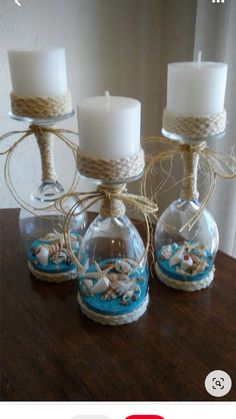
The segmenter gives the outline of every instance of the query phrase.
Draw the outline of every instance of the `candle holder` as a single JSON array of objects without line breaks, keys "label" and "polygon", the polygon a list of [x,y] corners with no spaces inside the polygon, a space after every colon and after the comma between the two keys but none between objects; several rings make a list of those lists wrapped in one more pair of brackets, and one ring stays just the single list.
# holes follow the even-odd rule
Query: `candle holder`
[{"label": "candle holder", "polygon": [[144,167],[144,155],[142,149],[138,154],[128,158],[113,160],[94,159],[78,150],[78,169],[81,175],[97,180],[98,185],[97,191],[92,194],[93,202],[102,201],[99,214],[90,225],[82,240],[77,259],[80,268],[77,280],[77,297],[82,312],[91,319],[102,324],[117,325],[128,323],[135,321],[145,312],[148,304],[148,271],[147,252],[137,229],[125,214],[125,202],[135,205],[135,196],[126,194],[126,183],[130,182],[141,177]]},{"label": "candle holder", "polygon": [[[55,206],[55,201],[64,193],[64,188],[58,180],[54,164],[53,143],[53,133],[56,122],[65,120],[73,116],[75,111],[53,116],[44,116],[39,113],[40,118],[25,115],[26,112],[35,116],[35,112],[25,111],[21,116],[18,108],[18,114],[10,113],[10,117],[19,121],[29,123],[30,127],[27,135],[34,134],[39,148],[41,160],[42,174],[42,182],[36,190],[30,196],[28,202],[20,201],[22,207],[19,219],[19,226],[21,238],[28,262],[29,269],[33,276],[43,281],[54,283],[64,282],[73,279],[77,276],[77,269],[75,264],[71,260],[67,251],[63,234],[63,226],[67,209],[74,204],[73,199],[67,202],[68,207],[61,211],[57,210]],[[82,235],[84,233],[87,220],[86,213],[84,212],[78,216],[74,216],[71,223],[70,236],[73,250],[77,256],[80,244]],[[17,198],[19,195],[13,195]]]},{"label": "candle holder", "polygon": [[197,179],[199,156],[206,147],[208,138],[224,136],[226,112],[207,118],[181,118],[164,111],[163,126],[162,132],[166,138],[173,142],[181,140],[179,144],[179,151],[182,157],[184,170],[181,197],[177,200],[171,203],[161,216],[156,226],[155,239],[156,273],[160,280],[170,287],[186,291],[193,291],[202,289],[210,285],[214,277],[214,260],[218,249],[219,241],[218,229],[213,217],[206,208],[202,208],[202,204],[198,200]]}]

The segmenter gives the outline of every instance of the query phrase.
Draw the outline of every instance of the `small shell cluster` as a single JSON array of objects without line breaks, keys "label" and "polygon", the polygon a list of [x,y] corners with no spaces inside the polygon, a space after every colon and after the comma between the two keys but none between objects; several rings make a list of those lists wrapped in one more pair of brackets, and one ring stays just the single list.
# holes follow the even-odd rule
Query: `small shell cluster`
[{"label": "small shell cluster", "polygon": [[175,272],[180,274],[193,276],[201,273],[205,271],[209,266],[206,260],[208,254],[205,248],[198,243],[190,242],[185,242],[181,244],[174,243],[171,245],[162,246],[160,254],[160,260],[167,260],[170,268],[175,268]]},{"label": "small shell cluster", "polygon": [[[145,279],[142,277],[130,277],[129,274],[135,265],[135,262],[129,259],[119,259],[112,264],[108,264],[106,269],[102,271],[97,263],[95,262],[97,268],[97,272],[85,272],[81,281],[81,287],[82,293],[86,296],[93,296],[97,294],[101,294],[103,300],[107,300],[114,299],[118,297],[122,297],[120,304],[129,304],[132,300],[136,300],[141,294],[141,289],[137,282]],[[110,272],[111,270],[115,270],[115,272]]]},{"label": "small shell cluster", "polygon": [[[68,253],[65,247],[63,234],[58,232],[55,229],[53,233],[48,233],[42,238],[38,240],[44,240],[44,243],[38,245],[32,249],[32,253],[36,259],[34,263],[39,264],[46,267],[50,262],[57,265],[64,263],[70,265],[71,261],[68,255]],[[80,244],[80,236],[77,237],[74,233],[70,233],[71,246],[74,251],[78,251]]]}]

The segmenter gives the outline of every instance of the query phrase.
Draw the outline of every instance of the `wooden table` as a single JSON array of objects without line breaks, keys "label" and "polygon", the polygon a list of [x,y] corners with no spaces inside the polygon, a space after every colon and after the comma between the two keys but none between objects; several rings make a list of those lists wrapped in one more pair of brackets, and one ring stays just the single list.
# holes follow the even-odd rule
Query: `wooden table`
[{"label": "wooden table", "polygon": [[[214,285],[209,289],[192,293],[184,293],[170,289],[160,283],[156,277],[150,278],[150,291],[151,301],[148,311],[137,323],[117,327],[101,326],[84,317],[79,311],[73,282],[58,285],[43,283],[30,276],[20,242],[18,228],[18,210],[1,210],[1,256],[2,260],[1,293],[1,399],[7,401],[49,401],[53,400],[64,401],[177,401],[236,400],[235,350],[236,346],[236,330],[235,326],[236,310],[236,261],[220,251],[217,257]],[[222,369],[230,374],[234,382],[233,387],[228,395],[220,399],[215,399],[206,392],[204,386],[205,377],[211,370]]]}]

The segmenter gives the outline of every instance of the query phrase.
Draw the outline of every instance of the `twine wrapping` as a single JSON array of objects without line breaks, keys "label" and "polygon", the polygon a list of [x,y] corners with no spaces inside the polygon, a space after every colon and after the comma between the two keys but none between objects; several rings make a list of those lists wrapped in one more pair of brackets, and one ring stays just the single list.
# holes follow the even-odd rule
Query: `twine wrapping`
[{"label": "twine wrapping", "polygon": [[183,183],[181,193],[181,197],[183,200],[187,200],[198,199],[199,195],[197,188],[197,174],[198,166],[199,154],[195,152],[192,152],[190,148],[189,150],[185,150],[182,152],[183,166],[184,166]]},{"label": "twine wrapping", "polygon": [[158,209],[156,205],[148,199],[144,197],[126,193],[126,185],[123,184],[111,187],[107,187],[103,185],[99,185],[96,191],[88,192],[72,192],[67,194],[55,201],[55,205],[58,210],[62,212],[64,211],[64,204],[68,198],[73,197],[77,198],[77,201],[66,214],[63,230],[66,247],[70,258],[77,267],[80,272],[84,274],[84,268],[78,261],[74,254],[70,240],[70,225],[72,217],[76,214],[78,216],[84,212],[97,202],[106,201],[105,207],[108,208],[108,201],[121,201],[124,205],[128,205],[140,212],[144,217],[146,225],[147,243],[143,254],[140,260],[133,269],[135,270],[140,264],[145,263],[147,258],[150,240],[150,228],[148,218],[150,214],[154,214]]},{"label": "twine wrapping", "polygon": [[34,118],[46,118],[55,117],[67,114],[72,111],[72,104],[70,91],[68,91],[64,94],[59,96],[45,97],[28,97],[20,96],[13,92],[12,91],[10,95],[11,103],[11,109],[13,114],[15,115]]},{"label": "twine wrapping", "polygon": [[[196,144],[187,144],[171,140],[161,137],[147,137],[142,140],[142,145],[153,144],[165,144],[168,148],[154,155],[149,157],[142,181],[141,190],[142,195],[147,196],[147,178],[155,166],[157,164],[169,160],[172,162],[173,157],[177,154],[187,156],[187,153],[194,155],[195,162],[191,161],[190,156],[186,168],[187,178],[184,178],[184,188],[182,192],[182,196],[189,196],[190,199],[191,194],[196,195],[197,194],[195,185],[196,179],[194,181],[189,179],[194,174],[192,173],[189,177],[190,170],[194,170],[196,175],[197,157],[198,155],[205,164],[209,177],[209,185],[199,208],[193,216],[181,228],[180,232],[187,228],[191,230],[194,225],[200,217],[203,211],[207,205],[216,185],[216,178],[217,176],[223,179],[236,179],[236,158],[233,156],[224,154],[208,148],[206,142],[203,141]],[[167,226],[171,228],[175,230],[173,226]],[[189,184],[193,181],[192,185]],[[170,174],[166,177],[168,178]]]},{"label": "twine wrapping", "polygon": [[45,282],[56,283],[66,282],[76,278],[77,274],[77,270],[73,270],[63,273],[47,273],[34,268],[34,267],[28,260],[28,266],[29,270],[34,277],[40,280]]},{"label": "twine wrapping", "polygon": [[[23,208],[34,215],[37,215],[35,211],[44,211],[53,207],[53,202],[50,206],[42,208],[43,207],[36,208],[22,199],[19,195],[11,179],[10,166],[12,156],[14,152],[21,143],[26,140],[33,134],[37,139],[38,144],[41,149],[42,167],[42,176],[46,178],[52,176],[56,176],[52,162],[52,157],[50,153],[52,152],[51,145],[51,135],[53,135],[67,146],[69,147],[73,154],[76,163],[76,158],[77,146],[64,135],[67,134],[72,134],[78,136],[78,133],[65,129],[41,126],[32,124],[27,130],[19,131],[12,131],[7,133],[0,137],[0,143],[1,143],[8,138],[14,135],[21,134],[20,138],[16,140],[13,144],[4,151],[0,153],[0,155],[6,155],[6,159],[4,167],[4,175],[7,186],[17,203]],[[71,184],[68,190],[69,193],[74,189],[77,184],[77,174],[76,170]],[[46,139],[46,145],[42,143],[42,139]]]},{"label": "twine wrapping", "polygon": [[78,292],[77,297],[77,299],[82,312],[89,318],[94,321],[101,324],[105,325],[116,326],[124,324],[127,324],[138,320],[145,312],[147,308],[149,301],[149,294],[147,294],[142,303],[137,309],[129,313],[128,313],[121,315],[106,315],[99,313],[94,312],[96,311],[91,310],[85,305],[80,296]]},{"label": "twine wrapping", "polygon": [[207,116],[201,117],[183,117],[170,112],[164,109],[163,116],[163,129],[168,132],[172,133],[191,139],[200,139],[205,138],[210,136],[219,135],[225,131],[226,123],[226,111],[224,110],[223,112]]},{"label": "twine wrapping", "polygon": [[106,159],[95,158],[85,153],[78,147],[77,154],[77,166],[79,171],[81,175],[91,178],[113,182],[119,180],[124,181],[131,178],[137,177],[141,175],[144,169],[145,164],[144,153],[142,149],[140,149],[139,153],[135,155],[129,157],[118,159],[104,160]]},{"label": "twine wrapping", "polygon": [[42,174],[42,181],[46,182],[48,181],[57,180],[57,176],[54,163],[54,159],[53,148],[54,144],[53,139],[53,135],[51,132],[45,131],[39,129],[34,131],[35,136],[36,138],[40,153],[41,158]]},{"label": "twine wrapping", "polygon": [[[121,216],[125,214],[125,206],[123,202],[119,199],[113,198],[111,194],[113,189],[114,192],[114,188],[110,188],[106,186],[101,185],[98,187],[99,191],[104,192],[105,196],[102,201],[101,207],[99,212],[101,216],[108,217],[117,217]],[[125,184],[123,185],[117,185],[116,190],[118,186],[120,192],[125,192],[126,190],[126,186]]]},{"label": "twine wrapping", "polygon": [[162,282],[169,287],[173,288],[177,290],[185,291],[190,292],[197,291],[205,288],[209,286],[210,285],[214,278],[215,267],[213,266],[211,270],[203,279],[196,281],[184,281],[178,280],[171,278],[162,272],[159,267],[157,263],[156,262],[155,267],[156,273],[161,282]]}]

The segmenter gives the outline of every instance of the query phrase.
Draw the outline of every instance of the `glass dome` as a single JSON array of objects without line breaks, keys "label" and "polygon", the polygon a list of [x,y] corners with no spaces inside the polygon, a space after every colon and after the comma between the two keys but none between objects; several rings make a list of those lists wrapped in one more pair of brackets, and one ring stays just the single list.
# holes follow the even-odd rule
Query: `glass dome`
[{"label": "glass dome", "polygon": [[[48,204],[37,202],[37,210],[35,215],[24,209],[21,210],[20,214],[19,225],[21,238],[25,251],[28,262],[29,269],[34,276],[42,280],[50,282],[61,282],[76,278],[77,273],[77,269],[74,263],[71,261],[66,248],[63,233],[63,227],[65,216],[54,208],[48,209]],[[75,215],[71,221],[70,236],[73,250],[77,256],[85,228],[87,218],[84,212],[82,215]],[[73,200],[67,205],[71,207],[74,202]],[[33,204],[31,199],[31,205]]]},{"label": "glass dome", "polygon": [[196,214],[200,207],[200,203],[196,200],[191,200],[187,201],[178,199],[171,204],[162,214],[156,227],[155,236],[156,271],[159,278],[163,282],[172,287],[190,291],[203,288],[209,285],[213,279],[214,275],[214,261],[219,243],[219,238],[217,226],[211,214],[205,209],[195,223],[189,229],[188,224],[192,217]]},{"label": "glass dome", "polygon": [[[109,217],[98,215],[96,219],[92,222],[85,234],[79,251],[78,258],[79,262],[83,266],[84,272],[80,272],[77,280],[78,298],[89,313],[100,313],[103,317],[101,322],[109,324],[108,316],[120,316],[119,324],[127,323],[126,314],[136,311],[142,306],[145,299],[147,299],[148,283],[148,265],[146,261],[143,257],[145,250],[143,242],[137,230],[130,220],[124,215],[113,217]],[[145,310],[132,320],[136,320]],[[93,315],[88,316],[93,318]]]}]

